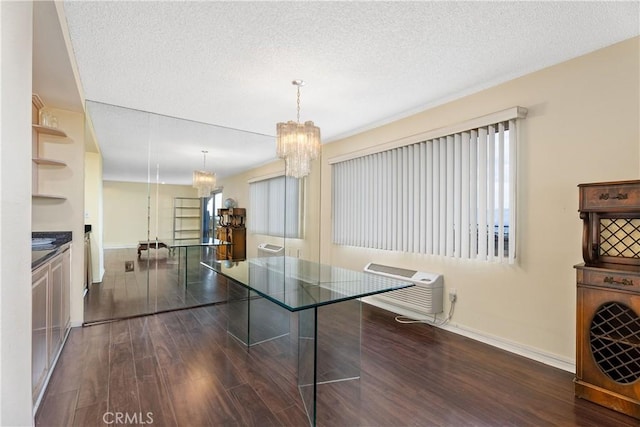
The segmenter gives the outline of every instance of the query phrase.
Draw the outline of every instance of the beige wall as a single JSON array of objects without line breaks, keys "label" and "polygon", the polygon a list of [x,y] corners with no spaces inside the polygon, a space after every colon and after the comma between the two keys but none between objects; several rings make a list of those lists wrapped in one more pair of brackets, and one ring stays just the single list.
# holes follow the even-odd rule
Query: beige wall
[{"label": "beige wall", "polygon": [[80,325],[83,319],[84,261],[84,166],[85,155],[84,140],[85,136],[84,119],[84,114],[54,108],[50,108],[51,112],[58,118],[58,127],[66,132],[68,138],[61,143],[49,142],[41,143],[40,156],[65,162],[67,167],[40,167],[38,175],[38,187],[40,193],[64,196],[65,201],[53,201],[45,199],[33,199],[32,208],[32,231],[71,231],[73,238],[71,252],[71,321],[72,325]]},{"label": "beige wall", "polygon": [[458,300],[452,324],[460,328],[523,346],[570,363],[574,360],[575,312],[575,276],[573,265],[581,262],[581,223],[577,214],[578,200],[577,183],[634,179],[640,178],[640,134],[639,130],[640,100],[639,39],[635,38],[579,58],[557,65],[376,129],[323,146],[322,221],[328,223],[331,217],[331,174],[327,159],[363,148],[460,122],[514,106],[526,107],[530,113],[522,123],[519,143],[518,232],[517,265],[513,266],[363,249],[331,245],[331,227],[322,227],[322,261],[359,270],[370,261],[444,274],[446,289],[457,289]]},{"label": "beige wall", "polygon": [[[575,318],[575,276],[573,265],[581,262],[581,224],[577,212],[578,202],[577,183],[634,179],[640,178],[640,100],[639,39],[635,38],[576,59],[560,64],[369,131],[322,146],[321,199],[317,195],[317,185],[311,185],[308,223],[320,233],[321,259],[323,263],[359,270],[369,261],[444,274],[446,290],[457,289],[458,301],[450,328],[510,348],[523,349],[526,355],[542,354],[545,361],[570,369],[574,362]],[[331,170],[328,159],[502,110],[514,106],[526,107],[529,112],[521,127],[519,153],[518,223],[519,235],[516,266],[331,245]],[[282,162],[276,162],[244,174],[220,181],[224,188],[224,197],[235,197],[241,206],[248,206],[248,180],[283,168]],[[255,245],[270,238],[248,234],[248,256],[255,256]],[[312,235],[305,248],[315,248],[318,243]],[[314,170],[314,180],[319,178],[317,166]],[[446,298],[445,312],[450,308]]]},{"label": "beige wall", "polygon": [[[104,272],[103,241],[103,213],[102,162],[102,158],[99,153],[89,152],[85,152],[85,204],[84,223],[92,225],[92,231],[90,237],[91,241],[92,263],[92,282],[101,282]],[[92,133],[87,133],[88,138]]]},{"label": "beige wall", "polygon": [[[160,185],[140,183],[109,181],[103,181],[104,240],[104,248],[135,247],[139,241],[147,239],[148,224],[150,232],[149,236],[152,240],[156,237],[162,239],[172,238],[173,233],[173,197],[197,197],[197,191],[190,186],[172,185]],[[148,223],[147,208],[148,196],[150,196],[151,218]]]}]

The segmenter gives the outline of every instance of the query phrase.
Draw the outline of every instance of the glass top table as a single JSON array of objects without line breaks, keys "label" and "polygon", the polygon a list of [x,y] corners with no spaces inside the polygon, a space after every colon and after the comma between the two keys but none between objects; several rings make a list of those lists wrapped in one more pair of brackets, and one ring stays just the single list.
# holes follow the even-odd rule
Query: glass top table
[{"label": "glass top table", "polygon": [[[139,241],[137,249],[138,258],[142,258],[142,251],[147,251],[148,258],[150,249],[157,249],[167,248],[172,256],[177,248],[178,254],[177,260],[178,264],[178,275],[183,281],[184,287],[188,286],[189,278],[189,248],[209,248],[228,245],[232,243],[225,241],[208,237],[206,238],[194,238],[190,239],[186,238],[176,239],[169,238],[165,239],[158,238],[154,240],[143,241]],[[192,264],[199,265],[200,260],[199,256],[197,262],[192,262]]]},{"label": "glass top table", "polygon": [[275,256],[249,259],[231,263],[211,261],[201,264],[228,278],[228,333],[249,347],[290,335],[291,316],[297,317],[298,388],[311,425],[316,425],[317,391],[319,385],[360,379],[360,351],[361,305],[359,298],[415,286],[410,282],[284,256]]},{"label": "glass top table", "polygon": [[215,246],[229,245],[232,243],[213,238],[173,239],[172,238],[162,239],[157,238],[153,240],[142,240],[138,242],[137,251],[139,259],[141,256],[141,251],[152,249],[157,249],[166,248],[172,251],[176,248],[200,247]]},{"label": "glass top table", "polygon": [[168,243],[169,247],[174,247],[172,248],[181,247],[207,246],[216,246],[229,245],[232,243],[214,238],[202,238],[186,239],[182,238],[183,239],[173,239],[161,240]]},{"label": "glass top table", "polygon": [[248,259],[228,265],[223,262],[207,264],[207,266],[253,291],[265,298],[292,312],[340,302],[413,286],[411,282],[403,281],[390,278],[294,258],[278,256]]}]

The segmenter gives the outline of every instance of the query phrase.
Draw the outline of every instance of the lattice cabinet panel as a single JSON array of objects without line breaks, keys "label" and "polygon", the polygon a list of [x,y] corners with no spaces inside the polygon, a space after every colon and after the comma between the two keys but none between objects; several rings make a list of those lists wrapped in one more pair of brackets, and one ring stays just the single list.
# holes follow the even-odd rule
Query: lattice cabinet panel
[{"label": "lattice cabinet panel", "polygon": [[599,255],[608,257],[640,259],[640,219],[636,218],[601,218],[599,223],[600,227],[600,232]]},{"label": "lattice cabinet panel", "polygon": [[633,309],[621,303],[608,301],[597,309],[590,325],[590,347],[596,364],[607,377],[620,384],[629,384],[635,382],[640,376],[640,318]]}]

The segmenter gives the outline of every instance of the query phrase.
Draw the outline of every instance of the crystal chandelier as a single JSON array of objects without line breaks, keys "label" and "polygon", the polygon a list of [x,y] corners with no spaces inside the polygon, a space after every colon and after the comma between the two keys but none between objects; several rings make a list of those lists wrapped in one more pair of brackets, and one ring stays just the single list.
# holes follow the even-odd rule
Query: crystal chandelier
[{"label": "crystal chandelier", "polygon": [[303,124],[300,123],[300,87],[304,85],[304,81],[300,80],[295,80],[291,83],[297,87],[297,122],[289,121],[285,123],[277,123],[277,156],[285,160],[285,175],[297,178],[301,178],[309,175],[311,166],[311,161],[317,159],[320,152],[320,130],[312,121],[308,121]]},{"label": "crystal chandelier", "polygon": [[206,155],[209,151],[203,150],[202,151],[204,157],[203,162],[203,170],[194,170],[193,175],[193,187],[198,190],[198,197],[209,197],[211,193],[214,189],[216,184],[216,177],[214,173],[210,172],[206,172]]}]

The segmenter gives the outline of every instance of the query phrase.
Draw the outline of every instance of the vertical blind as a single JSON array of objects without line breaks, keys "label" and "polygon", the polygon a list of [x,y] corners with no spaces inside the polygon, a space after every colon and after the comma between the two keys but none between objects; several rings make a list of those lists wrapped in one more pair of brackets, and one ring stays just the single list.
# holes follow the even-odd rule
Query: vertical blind
[{"label": "vertical blind", "polygon": [[510,119],[383,151],[333,163],[332,170],[333,244],[461,258],[514,262],[516,243],[516,119]]},{"label": "vertical blind", "polygon": [[301,238],[301,191],[303,187],[300,183],[301,180],[290,177],[280,176],[273,178],[257,181],[250,183],[250,206],[248,227],[250,232],[279,237]]}]

